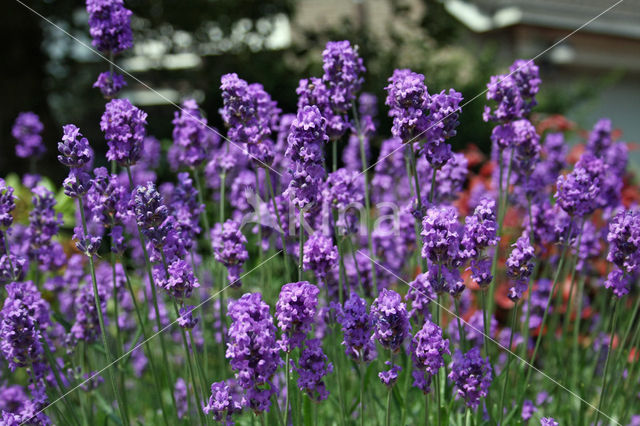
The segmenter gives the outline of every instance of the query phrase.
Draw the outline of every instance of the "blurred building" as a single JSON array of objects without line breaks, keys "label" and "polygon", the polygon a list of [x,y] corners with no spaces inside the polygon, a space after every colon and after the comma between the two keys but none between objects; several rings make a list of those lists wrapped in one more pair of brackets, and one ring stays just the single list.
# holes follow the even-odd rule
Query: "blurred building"
[{"label": "blurred building", "polygon": [[[572,107],[567,115],[581,125],[589,127],[600,117],[611,117],[616,128],[622,130],[625,140],[640,142],[640,122],[637,118],[640,96],[640,0],[624,0],[553,48],[549,48],[615,4],[617,0],[441,0],[447,12],[464,26],[463,38],[469,46],[498,46],[498,59],[505,67],[516,58],[532,58],[546,52],[535,60],[542,70],[544,84],[543,89],[546,94],[565,96],[573,84],[595,85],[598,93],[591,102]],[[382,34],[394,18],[390,2],[385,0],[300,0],[293,23],[294,36],[296,27],[302,29],[334,26],[347,18],[366,25],[368,30]],[[417,0],[405,0],[406,7],[417,17],[429,12],[429,1]]]},{"label": "blurred building", "polygon": [[499,45],[499,57],[506,61],[516,58],[532,58],[546,50],[535,62],[543,68],[544,91],[556,90],[559,97],[572,84],[594,82],[602,84],[601,91],[590,105],[579,105],[568,113],[569,117],[586,127],[602,116],[611,118],[615,127],[623,131],[623,138],[628,141],[640,142],[640,121],[637,116],[640,105],[640,0],[624,0],[554,47],[550,47],[615,4],[617,0],[537,0],[533,1],[517,0],[444,0],[446,10],[469,29],[468,38],[473,43],[493,42]]}]

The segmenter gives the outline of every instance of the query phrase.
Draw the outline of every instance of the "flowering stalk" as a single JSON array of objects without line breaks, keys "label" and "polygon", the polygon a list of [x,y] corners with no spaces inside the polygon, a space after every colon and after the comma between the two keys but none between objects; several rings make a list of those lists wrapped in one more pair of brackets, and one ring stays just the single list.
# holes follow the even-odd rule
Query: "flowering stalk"
[{"label": "flowering stalk", "polygon": [[607,349],[607,354],[603,374],[601,389],[599,399],[594,425],[598,425],[600,415],[603,401],[604,401],[606,393],[607,377],[611,352],[613,352],[613,342],[615,334],[615,327],[617,319],[619,301],[618,297],[614,296],[613,316],[611,321],[610,336],[609,345]]},{"label": "flowering stalk", "polygon": [[[503,373],[505,376],[502,389],[500,398],[500,402],[498,408],[500,412],[498,424],[502,424],[502,421],[504,413],[504,399],[507,387],[508,387],[510,365],[513,357],[511,353],[509,352],[507,354],[507,363],[505,369]],[[513,343],[514,331],[516,327],[517,315],[518,302],[515,301],[513,310],[509,342],[508,351],[511,351]]]},{"label": "flowering stalk", "polygon": [[[512,148],[508,166],[506,189],[502,187],[503,181],[503,151],[499,149],[498,156],[499,165],[498,202],[498,229],[497,234],[499,239],[502,239],[504,217],[507,204],[509,183],[513,159],[514,150]],[[489,292],[492,296],[489,301],[489,305],[488,309],[491,314],[493,311],[494,299],[493,297],[498,263],[499,249],[499,245],[496,245],[494,252],[492,263],[492,279],[488,287]]]},{"label": "flowering stalk", "polygon": [[[108,364],[112,364],[112,356],[108,345],[106,336],[107,330],[105,326],[99,296],[93,258],[93,254],[88,253],[89,265],[93,288],[94,298],[100,326],[102,332],[100,333]],[[111,370],[108,373],[114,393],[116,397],[118,408],[120,412],[120,416],[125,425],[129,424],[128,414],[126,410],[126,402],[122,399]],[[80,211],[83,230],[85,236],[88,236],[87,226],[84,211],[82,197],[78,197],[78,207]]]},{"label": "flowering stalk", "polygon": [[286,241],[282,222],[274,193],[274,190],[269,170],[266,170],[266,181],[273,207],[275,212],[280,234],[281,242],[283,249],[284,262],[285,272],[287,279],[291,279],[291,273],[289,267],[289,262],[286,245]]},{"label": "flowering stalk", "polygon": [[[152,299],[154,309],[156,325],[158,331],[162,330],[161,317],[157,297],[156,286],[151,267],[151,262],[148,253],[143,235],[139,224],[137,224],[138,235],[141,247],[143,251],[147,273],[151,289]],[[163,333],[159,333],[160,343],[163,356],[163,363],[168,367],[169,365],[165,342]],[[126,166],[126,170],[128,175],[131,193],[133,193],[134,187],[130,166]],[[171,369],[167,367],[167,379],[169,384],[173,384],[172,378]],[[172,391],[171,393],[175,411],[177,414],[178,410]]]},{"label": "flowering stalk", "polygon": [[[418,207],[419,215],[422,216],[424,211],[422,203],[422,199],[420,191],[420,185],[417,167],[417,162],[413,142],[409,142],[409,149],[411,168],[415,184],[415,193]],[[434,166],[429,198],[429,203],[431,206],[435,192],[435,181],[436,169]],[[419,227],[420,220],[418,220],[416,225],[417,233],[416,235],[418,244],[417,246],[422,252],[422,240],[419,235]],[[425,272],[427,269],[427,264],[426,259],[422,258],[420,259],[421,272]]]},{"label": "flowering stalk", "polygon": [[547,300],[541,321],[539,331],[534,348],[531,359],[527,365],[527,373],[521,389],[518,407],[521,406],[524,399],[525,391],[528,385],[532,371],[531,365],[535,362],[536,357],[544,332],[545,325],[552,299],[559,281],[560,274],[563,269],[565,259],[572,233],[572,228],[570,225],[567,233],[567,237],[561,253],[558,265],[554,277],[552,287]]},{"label": "flowering stalk", "polygon": [[[183,327],[180,327],[181,335],[185,351],[185,355],[189,372],[191,379],[196,399],[196,401],[201,401],[200,394],[194,371],[192,363],[191,355],[191,351],[189,348],[189,344],[186,337],[186,334]],[[161,256],[164,269],[166,277],[169,278],[170,276],[166,259],[165,253],[161,250]],[[175,300],[173,300],[173,304],[175,313],[177,318],[180,318],[180,313],[177,304]],[[206,424],[206,420],[201,410],[197,409],[200,419],[201,424]],[[195,353],[195,347],[192,347]]]},{"label": "flowering stalk", "polygon": [[374,254],[375,252],[373,248],[371,223],[370,214],[371,216],[370,194],[368,178],[368,171],[364,141],[364,136],[361,130],[357,111],[354,103],[352,103],[352,109],[356,126],[360,149],[360,153],[362,168],[362,174],[364,175],[365,197],[365,206],[366,210],[365,219],[365,223],[367,230],[367,238],[370,257],[372,280],[372,285],[376,295],[378,294],[376,264],[374,258]]},{"label": "flowering stalk", "polygon": [[[160,404],[160,407],[165,425],[169,425],[166,409],[165,410],[161,392],[161,385],[153,357],[153,353],[148,342],[148,335],[144,321],[128,275],[123,265],[122,264],[124,273],[126,284],[132,299],[138,322],[141,330],[147,356],[151,370],[154,379],[156,396]],[[171,393],[172,400],[174,397],[172,391]]]}]

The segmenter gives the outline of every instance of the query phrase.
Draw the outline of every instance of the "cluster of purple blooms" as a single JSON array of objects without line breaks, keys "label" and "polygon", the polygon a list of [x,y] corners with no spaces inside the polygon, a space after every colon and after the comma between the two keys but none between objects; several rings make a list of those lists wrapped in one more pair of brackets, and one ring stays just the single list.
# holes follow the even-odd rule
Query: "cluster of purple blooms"
[{"label": "cluster of purple blooms", "polygon": [[43,143],[41,134],[44,129],[44,127],[38,116],[32,112],[22,112],[17,117],[12,128],[12,135],[17,141],[15,151],[17,156],[23,158],[39,158],[46,152],[46,148]]},{"label": "cluster of purple blooms", "polygon": [[301,80],[296,91],[298,95],[298,111],[307,106],[316,106],[326,122],[326,131],[331,141],[337,141],[352,125],[348,119],[348,112],[352,107],[363,81],[362,74],[366,71],[362,60],[358,55],[357,46],[352,46],[349,41],[328,42],[323,53],[323,74],[322,78],[313,77]]},{"label": "cluster of purple blooms", "polygon": [[218,223],[211,231],[211,241],[215,259],[226,267],[228,272],[227,278],[231,287],[237,287],[241,286],[240,277],[243,263],[248,259],[248,252],[246,248],[247,239],[241,232],[239,223],[230,219],[222,224]]},{"label": "cluster of purple blooms", "polygon": [[393,76],[389,78],[389,84],[386,88],[388,95],[385,103],[390,107],[389,114],[393,119],[392,135],[406,143],[413,143],[419,140],[426,141],[420,150],[432,166],[437,169],[445,165],[453,155],[452,151],[446,140],[456,135],[456,128],[459,123],[458,118],[461,108],[462,95],[451,88],[448,93],[444,91],[434,95],[430,95],[424,82],[424,75],[416,73],[408,69],[394,70]]},{"label": "cluster of purple blooms", "polygon": [[[100,74],[95,84],[109,100],[100,123],[115,173],[93,166],[93,150],[75,125],[64,125],[58,160],[71,171],[63,184],[65,194],[77,201],[81,225],[74,229],[77,249],[88,256],[67,257],[56,237],[62,225],[53,193],[41,186],[35,186],[28,226],[12,223],[16,200],[13,189],[0,178],[0,279],[7,293],[0,315],[0,352],[11,371],[24,367],[32,376],[31,396],[13,395],[17,405],[1,412],[4,423],[29,421],[46,401],[36,386],[52,380],[45,353],[59,344],[71,354],[78,342],[92,343],[108,333],[100,325],[114,304],[118,316],[112,320],[120,333],[138,330],[133,316],[138,298],[145,298],[158,329],[172,321],[167,302],[174,302],[178,325],[194,332],[187,356],[205,344],[189,298],[205,295],[213,280],[197,250],[206,212],[199,189],[199,172],[203,168],[212,200],[228,186],[232,219],[215,224],[209,234],[213,258],[227,269],[227,281],[237,297],[243,264],[249,260],[248,241],[242,231],[243,218],[253,207],[261,214],[291,219],[290,205],[298,208],[301,239],[306,219],[313,229],[298,256],[303,270],[319,284],[301,280],[282,285],[273,315],[260,293],[247,293],[229,301],[227,320],[222,302],[215,308],[215,323],[234,377],[211,384],[211,394],[202,411],[217,421],[232,424],[233,417],[247,408],[257,414],[267,413],[285,391],[278,369],[297,374],[297,387],[315,403],[330,397],[326,379],[334,367],[321,345],[339,323],[345,354],[361,368],[378,357],[377,343],[390,355],[378,377],[391,390],[403,372],[395,357],[404,350],[411,358],[413,386],[428,395],[431,391],[431,381],[448,362],[449,380],[469,408],[477,409],[488,393],[494,371],[488,357],[482,357],[484,313],[473,308],[460,271],[468,263],[472,278],[484,292],[494,280],[491,255],[498,249],[500,200],[494,188],[482,188],[470,204],[473,212],[462,221],[455,201],[467,180],[470,167],[464,155],[453,153],[447,141],[455,135],[463,96],[453,89],[429,95],[424,76],[407,69],[395,71],[386,88],[393,138],[384,141],[371,185],[374,201],[402,201],[393,223],[400,231],[390,237],[391,224],[382,222],[371,229],[371,245],[340,261],[338,246],[347,239],[359,248],[369,244],[357,235],[359,218],[347,209],[363,204],[366,182],[359,170],[370,161],[368,146],[375,134],[376,98],[362,93],[355,108],[365,69],[356,47],[345,41],[328,43],[323,53],[323,77],[300,80],[298,114],[283,114],[260,83],[249,84],[234,73],[222,76],[223,117],[230,143],[223,145],[194,100],[185,100],[173,120],[173,144],[167,155],[172,169],[179,170],[176,183],[155,183],[161,144],[146,134],[147,114],[116,94],[126,85],[123,77],[111,71]],[[512,175],[495,186],[517,207],[529,206],[530,215],[505,264],[513,284],[507,296],[514,302],[523,301],[528,329],[541,327],[553,286],[549,280],[539,279],[526,298],[538,246],[542,257],[547,245],[561,241],[574,248],[579,270],[600,253],[600,231],[589,216],[599,208],[609,223],[607,260],[615,265],[604,283],[619,298],[629,293],[640,262],[640,213],[622,209],[620,178],[627,166],[627,147],[612,140],[610,120],[600,120],[590,134],[587,149],[570,173],[559,175],[567,165],[563,134],[548,134],[543,143],[534,125],[528,120],[540,83],[537,67],[530,61],[515,61],[508,75],[492,77],[486,97],[497,105],[485,108],[484,119],[496,123],[491,136],[501,163],[507,158]],[[118,0],[87,0],[93,46],[112,56],[132,47],[131,12]],[[43,154],[42,125],[33,113],[22,113],[13,128],[18,156],[36,158]],[[97,260],[102,241],[108,233],[113,258],[124,259],[129,250],[133,267],[149,271],[140,294],[132,291],[126,266]],[[433,310],[436,299],[448,293],[468,315],[469,327],[453,321],[446,330]],[[435,193],[432,202],[414,199],[400,148],[419,156],[413,165],[418,185]],[[392,289],[417,249],[428,268],[413,276],[405,297]],[[351,131],[343,156],[344,167],[327,174],[325,168],[327,142],[336,143]],[[179,418],[187,417],[190,394],[197,388],[178,378],[173,389]],[[274,179],[279,190],[273,205],[248,199],[246,192],[269,198],[271,168],[289,172]],[[502,340],[516,330],[498,328],[496,317],[488,323],[489,334]],[[148,359],[141,350],[132,354],[135,371],[142,375]],[[44,282],[22,281],[29,270],[47,272]],[[262,222],[254,228],[263,232],[261,244],[268,249],[272,236]],[[348,291],[344,303],[331,289],[338,281]],[[522,406],[523,419],[531,418],[535,407],[529,399]],[[53,312],[69,323],[67,330],[52,321]],[[42,297],[40,288],[56,297],[55,307]],[[163,289],[168,301],[156,297],[154,285]],[[320,229],[319,222],[327,218],[333,229]],[[91,393],[100,384],[98,379],[83,389]],[[288,252],[293,235],[283,229]],[[46,416],[38,414],[37,421],[47,424]],[[227,200],[218,198],[223,213]],[[550,201],[554,183],[556,204]],[[127,173],[115,174],[116,164]],[[373,300],[370,307],[359,293]],[[558,424],[543,418],[540,424]],[[372,265],[369,255],[381,260]],[[327,298],[319,295],[325,285]]]},{"label": "cluster of purple blooms", "polygon": [[[133,47],[133,37],[130,23],[132,12],[124,7],[124,0],[86,0],[86,9],[89,16],[89,31],[92,38],[92,45],[102,53],[109,55],[109,60],[112,62],[115,55]],[[93,87],[98,88],[106,99],[113,99],[126,84],[124,77],[112,71],[100,73]]]}]

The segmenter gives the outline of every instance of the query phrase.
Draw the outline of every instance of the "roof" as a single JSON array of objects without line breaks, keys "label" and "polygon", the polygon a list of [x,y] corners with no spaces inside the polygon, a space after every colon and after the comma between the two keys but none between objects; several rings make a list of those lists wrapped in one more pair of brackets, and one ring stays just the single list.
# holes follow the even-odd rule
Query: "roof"
[{"label": "roof", "polygon": [[[580,31],[632,38],[640,38],[640,0],[528,0],[443,0],[446,8],[450,13],[474,31],[479,32],[486,32],[516,25],[531,25],[559,29],[574,30],[601,14],[603,14],[585,27]],[[608,8],[612,8],[604,13]]]}]

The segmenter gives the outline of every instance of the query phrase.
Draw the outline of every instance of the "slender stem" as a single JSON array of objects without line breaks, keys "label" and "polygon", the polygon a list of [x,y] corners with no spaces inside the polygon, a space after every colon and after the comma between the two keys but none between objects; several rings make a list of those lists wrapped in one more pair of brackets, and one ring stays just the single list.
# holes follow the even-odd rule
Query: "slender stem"
[{"label": "slender stem", "polygon": [[[509,373],[512,357],[512,353],[507,353],[507,363],[504,372],[503,371],[504,376],[503,387],[501,392],[500,401],[498,408],[499,412],[499,420],[498,424],[502,424],[503,417],[504,413],[504,399],[508,385],[509,377]],[[512,346],[513,342],[514,331],[516,326],[518,304],[516,300],[513,310],[511,326],[509,342],[508,350],[511,351]]]},{"label": "slender stem", "polygon": [[[503,188],[503,172],[504,168],[503,161],[503,151],[499,150],[499,168],[498,219],[498,224],[497,235],[499,240],[502,238],[504,217],[508,197],[510,176],[513,159],[513,149],[511,152],[508,167],[506,188]],[[496,275],[500,246],[499,244],[495,246],[491,269],[492,273],[492,278],[488,288],[490,295],[488,309],[491,314],[493,311],[494,299],[493,295],[495,290]]]},{"label": "slender stem", "polygon": [[160,403],[160,407],[164,421],[167,426],[169,425],[167,414],[167,410],[165,409],[161,391],[161,385],[155,364],[153,353],[148,342],[148,333],[137,300],[127,273],[123,265],[126,284],[130,293],[134,306],[139,325],[141,329],[146,352],[147,352],[147,356],[155,384],[155,389],[156,397]]},{"label": "slender stem", "polygon": [[285,404],[284,425],[287,426],[289,423],[289,413],[290,391],[293,389],[290,385],[290,353],[288,350],[285,355],[285,375],[286,391]]},{"label": "slender stem", "polygon": [[454,298],[454,305],[457,323],[458,328],[460,336],[460,345],[463,352],[466,352],[466,333],[462,325],[461,317],[459,307],[459,300],[456,298]]},{"label": "slender stem", "polygon": [[[416,246],[418,249],[414,251],[414,257],[415,265],[423,268],[421,256],[422,244],[423,244],[422,239],[420,235],[420,227],[421,225],[418,220],[414,220],[414,229],[416,241]],[[411,197],[416,196],[414,186],[412,182],[411,176],[413,173],[412,171],[411,154],[409,147],[405,147],[404,151],[405,165]]]},{"label": "slender stem", "polygon": [[530,366],[534,364],[536,357],[544,332],[545,325],[552,299],[556,289],[563,266],[571,237],[571,226],[567,233],[567,237],[564,244],[554,278],[551,290],[548,297],[543,314],[539,329],[539,333],[536,339],[536,343],[534,349],[530,362],[526,364],[527,372],[521,391],[520,398],[518,403],[518,407],[522,404],[531,375],[532,369]]},{"label": "slender stem", "polygon": [[610,339],[606,357],[600,394],[599,399],[594,425],[597,426],[599,419],[603,402],[605,398],[606,393],[606,389],[607,379],[610,357],[613,350],[613,343],[615,332],[615,327],[617,318],[619,301],[617,297],[614,302],[613,313],[613,317],[611,322],[610,335]]},{"label": "slender stem", "polygon": [[[640,323],[636,328],[634,335],[631,341],[631,349],[634,350],[633,356],[633,360],[627,382],[629,386],[629,390],[625,395],[636,395],[635,388],[637,387],[639,370],[638,367],[640,363],[635,360],[638,355],[638,347],[640,344]],[[623,403],[622,408],[622,414],[621,421],[624,421],[627,417],[629,409],[634,405],[629,403],[633,398],[622,398]]]},{"label": "slender stem", "polygon": [[371,214],[370,193],[368,179],[368,169],[364,141],[364,137],[362,134],[359,123],[357,111],[355,107],[355,103],[353,103],[352,108],[356,124],[356,128],[359,141],[362,170],[362,174],[364,175],[365,197],[365,205],[366,209],[365,216],[365,222],[367,230],[367,237],[369,254],[371,266],[372,282],[376,296],[378,294],[377,281],[377,273],[375,261],[375,252],[373,246],[372,237],[371,220],[370,216]]},{"label": "slender stem", "polygon": [[[415,194],[417,200],[418,210],[420,213],[420,217],[422,217],[423,211],[422,199],[420,189],[419,175],[417,169],[417,162],[413,143],[409,143],[409,148],[410,160],[412,172],[414,178]],[[415,229],[417,242],[419,262],[421,268],[421,272],[427,271],[427,262],[421,255],[423,242],[420,234],[420,230],[422,225],[420,219],[417,219],[415,225]],[[435,177],[436,169],[433,168],[432,183],[429,198],[429,203],[432,203],[435,192]]]},{"label": "slender stem", "polygon": [[332,141],[331,140],[332,152],[332,170],[334,173],[337,169],[337,145],[338,141],[336,140]]},{"label": "slender stem", "polygon": [[429,203],[432,204],[435,197],[436,177],[437,170],[438,169],[434,168],[432,173],[430,190],[429,199]]},{"label": "slender stem", "polygon": [[[258,222],[257,227],[258,233],[257,237],[258,255],[258,264],[262,264],[264,255],[263,251],[262,242],[262,227],[261,214],[260,195],[259,169],[256,168],[255,172],[256,186],[256,199],[255,201],[257,205],[257,220]],[[260,268],[260,281],[265,283],[264,274],[264,268]]]},{"label": "slender stem", "polygon": [[58,367],[52,353],[51,352],[48,345],[43,336],[41,336],[41,343],[52,372],[56,383],[60,391],[60,394],[63,395],[62,399],[67,409],[71,414],[76,424],[79,425],[81,424],[77,416],[75,411],[72,407],[66,396],[65,388],[58,370]]},{"label": "slender stem", "polygon": [[[191,353],[184,329],[180,326],[180,330],[184,348],[185,350],[185,356],[191,380],[195,395],[196,401],[200,402],[201,401],[198,383],[195,375],[192,361],[191,357]],[[207,424],[205,419],[201,409],[197,409],[199,416],[201,424]],[[174,300],[173,304],[176,316],[179,316],[179,311],[177,305]]]},{"label": "slender stem", "polygon": [[[95,270],[92,254],[87,254],[89,259],[89,264],[92,282],[94,296],[94,300],[98,316],[101,333],[100,333],[108,364],[111,364],[113,360],[108,344],[106,334],[107,334],[107,330],[105,326],[104,319],[99,296]],[[129,424],[128,416],[112,371],[110,368],[108,374],[116,399],[121,418],[125,425]],[[82,198],[78,196],[78,207],[80,211],[84,236],[88,235],[83,203]]]},{"label": "slender stem", "polygon": [[488,356],[488,345],[489,327],[488,312],[487,307],[486,292],[485,288],[480,290],[482,308],[483,312],[483,330],[484,352],[485,356]]},{"label": "slender stem", "polygon": [[3,239],[6,256],[8,260],[10,268],[11,278],[12,276],[12,281],[16,281],[15,271],[11,257],[10,253],[10,249],[7,236],[5,231],[4,235],[2,235],[2,239]]},{"label": "slender stem", "polygon": [[298,280],[302,282],[303,268],[304,243],[304,236],[303,215],[303,211],[301,208],[299,211],[299,249],[298,272]]},{"label": "slender stem", "polygon": [[[143,253],[147,274],[149,281],[149,285],[151,289],[152,299],[154,309],[156,326],[158,331],[162,330],[162,326],[155,281],[153,276],[151,263],[146,246],[145,240],[139,225],[137,225],[138,236]],[[166,367],[167,377],[166,376],[168,386],[173,386],[172,373],[168,359],[164,335],[164,333],[159,333],[159,337],[161,349],[162,350],[163,362]],[[126,170],[128,175],[131,192],[133,192],[133,180],[130,167],[127,165]],[[175,412],[177,413],[178,411],[175,399],[173,392],[170,392]]]},{"label": "slender stem", "polygon": [[366,291],[363,286],[361,276],[360,270],[356,260],[355,250],[353,246],[353,242],[349,236],[348,237],[347,235],[346,240],[348,244],[348,249],[351,253],[358,282],[358,287],[362,289],[364,295],[366,296]]},{"label": "slender stem", "polygon": [[360,426],[364,426],[365,411],[364,388],[365,384],[366,366],[364,362],[364,355],[362,349],[359,354],[360,360],[360,410],[361,408],[360,415]]},{"label": "slender stem", "polygon": [[274,192],[274,188],[272,182],[269,171],[267,169],[266,173],[266,180],[272,203],[277,220],[279,228],[279,232],[283,249],[284,261],[283,261],[287,278],[287,280],[291,278],[291,274],[289,266],[289,261],[287,253],[286,240],[283,226],[281,218],[275,196]]}]

